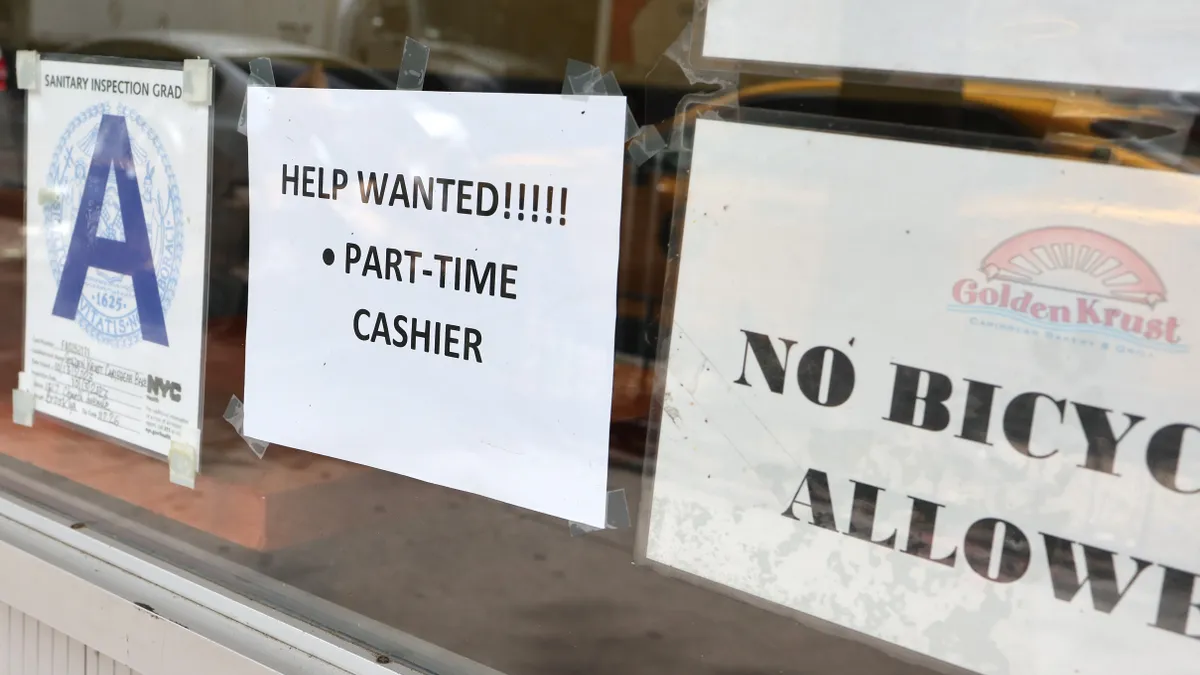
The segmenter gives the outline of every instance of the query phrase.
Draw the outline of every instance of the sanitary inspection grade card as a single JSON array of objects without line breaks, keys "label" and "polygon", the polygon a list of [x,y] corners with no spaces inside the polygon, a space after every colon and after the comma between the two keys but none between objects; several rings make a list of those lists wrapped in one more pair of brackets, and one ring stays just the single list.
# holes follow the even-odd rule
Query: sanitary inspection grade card
[{"label": "sanitary inspection grade card", "polygon": [[210,105],[187,100],[181,63],[86,63],[41,58],[38,80],[29,85],[26,176],[27,254],[23,385],[35,393],[37,411],[151,453],[166,456],[174,439],[198,449],[205,318],[209,161],[211,126]]}]

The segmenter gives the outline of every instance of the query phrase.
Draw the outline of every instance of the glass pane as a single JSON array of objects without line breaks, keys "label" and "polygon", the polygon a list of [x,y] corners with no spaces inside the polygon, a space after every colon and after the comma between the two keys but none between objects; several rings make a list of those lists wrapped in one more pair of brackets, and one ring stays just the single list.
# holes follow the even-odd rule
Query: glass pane
[{"label": "glass pane", "polygon": [[[18,389],[0,412],[0,489],[68,514],[83,528],[431,673],[1192,673],[1199,622],[1192,612],[1197,547],[1191,351],[1197,304],[1187,296],[1196,241],[1197,99],[1180,64],[1194,51],[1200,18],[1191,6],[1168,0],[1084,11],[1059,3],[912,3],[904,10],[779,0],[215,0],[209,3],[0,2],[0,379]],[[371,448],[346,419],[317,408],[286,419],[295,428],[320,428],[311,445],[254,437],[246,429],[249,324],[308,325],[272,345],[276,358],[294,358],[296,375],[279,387],[303,393],[301,376],[401,323],[354,340],[344,316],[321,314],[321,298],[357,302],[330,290],[353,275],[409,275],[435,283],[434,252],[458,246],[454,256],[500,284],[506,260],[565,269],[560,278],[536,277],[536,292],[560,298],[561,315],[544,317],[527,361],[504,361],[510,386],[473,415],[511,411],[526,451],[545,453],[546,463],[519,474],[521,447],[415,448],[415,428],[454,436],[476,400],[459,373],[403,378],[410,350],[374,348],[370,362],[353,373],[329,373],[330,393],[351,374],[364,384],[345,399],[389,430]],[[605,387],[601,425],[566,430],[607,455],[591,505],[604,501],[607,529],[483,497],[552,467],[571,447],[540,441],[563,431],[556,402]],[[282,145],[238,131],[252,60],[268,57],[278,101],[305,101],[278,118],[338,120],[288,140],[297,160],[251,172],[251,152]],[[530,113],[538,104],[600,111],[608,95],[624,97],[604,135],[575,133],[569,120]],[[375,467],[399,456],[453,468],[464,483],[453,489]],[[395,92],[406,38],[431,48],[423,92]],[[208,58],[213,74],[212,106],[172,107],[194,93],[184,82],[179,60]],[[154,294],[174,332],[172,304],[191,306],[189,324],[169,339],[152,342],[141,303]],[[596,311],[615,312],[602,331],[582,331],[580,278],[612,282]],[[570,215],[596,226],[606,247],[554,256]],[[157,451],[97,430],[98,420],[135,419],[158,430]],[[250,310],[256,282],[285,269],[296,286],[278,306]],[[171,64],[69,78],[88,55]],[[153,363],[163,371],[198,363],[193,381],[146,367],[113,365],[153,342],[164,350]],[[171,482],[187,471],[187,438],[164,429],[199,427],[198,469],[193,488]],[[606,202],[554,180],[588,166],[595,185],[615,186]],[[16,87],[18,50],[39,50],[41,87]],[[562,95],[571,60],[596,66],[586,95]],[[579,383],[549,353],[601,364],[603,376]],[[441,176],[425,210],[396,176]],[[294,237],[255,237],[279,225],[285,199],[314,196],[285,224]],[[121,251],[71,274],[70,250]],[[527,225],[547,225],[504,249],[486,238]],[[407,276],[388,305],[428,301]],[[329,248],[294,253],[312,231],[328,233]],[[436,314],[461,310],[458,295],[429,302]],[[311,346],[328,324],[347,340]],[[375,171],[387,188],[373,200],[365,174]],[[522,322],[474,312],[500,331]],[[72,408],[91,419],[68,423],[51,412]],[[512,411],[512,400],[540,396],[534,410]],[[479,216],[490,185],[494,215]],[[626,110],[640,131],[625,139]]]}]

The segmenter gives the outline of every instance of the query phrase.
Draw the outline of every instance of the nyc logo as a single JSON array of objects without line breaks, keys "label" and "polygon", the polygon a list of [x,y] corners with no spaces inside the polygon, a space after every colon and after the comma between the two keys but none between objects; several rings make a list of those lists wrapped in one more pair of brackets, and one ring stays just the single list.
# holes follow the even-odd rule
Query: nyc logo
[{"label": "nyc logo", "polygon": [[104,344],[125,348],[143,341],[169,347],[165,318],[177,288],[184,248],[183,211],[179,188],[164,145],[145,119],[126,106],[117,106],[114,114],[106,102],[88,108],[70,122],[51,158],[46,182],[59,197],[43,206],[46,241],[51,270],[58,285],[52,315],[77,322],[91,338]]}]

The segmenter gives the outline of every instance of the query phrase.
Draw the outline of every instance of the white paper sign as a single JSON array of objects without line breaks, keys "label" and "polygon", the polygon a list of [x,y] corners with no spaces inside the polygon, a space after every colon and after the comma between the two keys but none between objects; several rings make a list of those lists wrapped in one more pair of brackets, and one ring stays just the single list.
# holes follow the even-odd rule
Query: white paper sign
[{"label": "white paper sign", "polygon": [[702,120],[696,134],[647,549],[655,561],[981,673],[1035,675],[1193,672],[1200,653],[1197,574],[1200,569],[1200,390],[1195,386],[1200,338],[1200,178],[1027,156]]},{"label": "white paper sign", "polygon": [[269,89],[252,89],[249,101],[251,237],[246,379],[245,434],[260,439],[372,466],[591,525],[604,526],[625,111],[624,98]]},{"label": "white paper sign", "polygon": [[192,437],[200,427],[201,380],[205,311],[210,115],[209,107],[184,102],[181,66],[154,68],[41,60],[41,80],[28,93],[26,193],[27,249],[24,366],[35,386],[38,411],[110,436],[150,452],[166,455],[173,439]]},{"label": "white paper sign", "polygon": [[709,0],[702,53],[708,57],[853,68],[1186,91],[1197,91],[1200,79],[1192,65],[1200,58],[1200,4],[1189,0],[1146,0],[1135,3],[1106,1],[1054,0],[911,0],[899,4],[840,0]]}]

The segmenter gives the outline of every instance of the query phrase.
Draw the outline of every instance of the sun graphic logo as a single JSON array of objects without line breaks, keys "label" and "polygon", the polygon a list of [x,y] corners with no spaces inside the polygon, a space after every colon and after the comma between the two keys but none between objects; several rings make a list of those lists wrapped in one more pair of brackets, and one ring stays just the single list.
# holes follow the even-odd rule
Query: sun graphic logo
[{"label": "sun graphic logo", "polygon": [[985,255],[979,267],[984,279],[962,278],[952,288],[953,311],[1000,316],[1031,326],[1056,332],[1113,339],[1134,347],[1173,352],[1188,351],[1181,338],[1179,318],[1163,310],[1169,296],[1163,281],[1151,264],[1133,248],[1107,234],[1080,227],[1058,226],[1023,232],[1002,242]]}]

